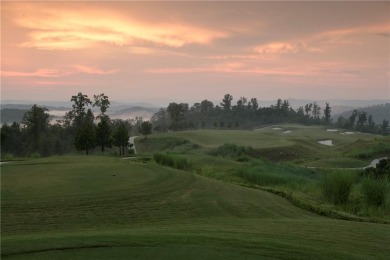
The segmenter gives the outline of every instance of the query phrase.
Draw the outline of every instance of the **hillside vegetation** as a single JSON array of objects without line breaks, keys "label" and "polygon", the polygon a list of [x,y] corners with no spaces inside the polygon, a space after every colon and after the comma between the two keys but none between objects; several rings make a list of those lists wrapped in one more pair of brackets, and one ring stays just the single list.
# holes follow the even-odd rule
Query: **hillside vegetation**
[{"label": "hillside vegetation", "polygon": [[[383,104],[366,107],[357,108],[356,110],[365,112],[368,114],[373,116],[373,120],[376,124],[380,124],[384,120],[390,121],[390,103],[385,103],[387,104]],[[342,116],[345,118],[349,118],[352,114],[354,110],[355,109],[353,109],[337,114],[336,113],[333,117],[336,121],[338,117]]]},{"label": "hillside vegetation", "polygon": [[390,225],[343,221],[326,218],[294,206],[288,201],[278,196],[261,190],[247,188],[202,177],[195,174],[164,167],[151,163],[145,163],[106,157],[82,157],[65,156],[1,164],[2,178],[2,238],[2,257],[41,259],[46,258],[90,259],[98,257],[154,258],[157,253],[162,258],[214,258],[256,258],[260,257],[283,258],[367,258],[374,257],[385,258],[389,252],[388,244],[377,242],[390,240]]}]

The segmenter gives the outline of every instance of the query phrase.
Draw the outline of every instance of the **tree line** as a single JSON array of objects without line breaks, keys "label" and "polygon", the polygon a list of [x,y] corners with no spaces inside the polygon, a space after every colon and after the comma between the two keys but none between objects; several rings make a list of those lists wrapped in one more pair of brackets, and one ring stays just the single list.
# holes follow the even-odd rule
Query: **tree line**
[{"label": "tree line", "polygon": [[[72,109],[66,113],[63,120],[59,120],[54,124],[49,124],[50,116],[47,108],[34,105],[25,113],[21,125],[15,122],[9,125],[5,123],[1,128],[1,148],[2,158],[4,155],[21,156],[48,156],[56,154],[60,155],[76,151],[84,151],[87,155],[98,146],[102,154],[109,148],[114,146],[118,147],[119,155],[123,156],[128,153],[127,148],[130,135],[143,134],[146,138],[151,132],[151,123],[140,118],[126,120],[116,119],[112,120],[106,113],[110,105],[110,101],[104,93],[94,96],[92,100],[81,92],[71,97],[72,105]],[[95,117],[92,111],[91,107],[97,107],[100,113]]]},{"label": "tree line", "polygon": [[389,121],[384,118],[381,124],[375,124],[373,116],[364,111],[353,110],[351,116],[347,118],[340,116],[334,124],[336,128],[337,127],[356,131],[363,132],[385,135],[389,134]]},{"label": "tree line", "polygon": [[[304,106],[300,106],[296,111],[292,108],[287,100],[278,99],[275,104],[268,107],[260,107],[256,98],[247,99],[246,97],[240,97],[233,105],[233,96],[226,93],[219,104],[215,105],[210,100],[204,100],[199,103],[194,103],[191,107],[186,103],[178,103],[172,102],[165,108],[161,108],[151,119],[154,130],[163,132],[168,130],[205,129],[251,129],[261,126],[282,123],[297,123],[307,125],[326,125],[348,129],[352,129],[363,132],[379,133],[384,135],[389,133],[389,124],[385,119],[381,125],[375,125],[371,115],[367,115],[367,120],[359,121],[359,117],[357,117],[356,123],[348,125],[341,119],[334,123],[332,121],[330,104],[326,103],[325,107],[321,108],[317,102],[309,103]],[[359,112],[358,115],[364,114],[363,112]],[[350,124],[352,121],[348,119]]]}]

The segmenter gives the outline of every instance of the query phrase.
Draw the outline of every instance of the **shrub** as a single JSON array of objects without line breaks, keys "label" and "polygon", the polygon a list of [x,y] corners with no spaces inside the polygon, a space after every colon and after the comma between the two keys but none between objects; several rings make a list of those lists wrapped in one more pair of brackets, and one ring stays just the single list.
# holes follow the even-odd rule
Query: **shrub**
[{"label": "shrub", "polygon": [[387,180],[374,179],[370,178],[366,178],[362,183],[361,190],[365,201],[368,205],[377,206],[384,206],[385,204],[387,195],[389,191],[389,185],[387,181]]},{"label": "shrub", "polygon": [[6,154],[1,154],[1,160],[4,161],[8,161],[13,160],[15,159],[14,155],[9,153],[4,153]]},{"label": "shrub", "polygon": [[347,201],[351,191],[355,178],[354,174],[338,171],[336,172],[326,174],[323,180],[322,185],[322,193],[325,199],[332,203],[336,205],[345,204]]},{"label": "shrub", "polygon": [[172,155],[171,154],[155,153],[153,157],[156,163],[174,168],[182,170],[187,170],[191,168],[191,165],[189,161],[185,158]]},{"label": "shrub", "polygon": [[242,178],[252,183],[262,186],[271,186],[282,185],[295,186],[314,181],[316,175],[310,170],[304,169],[292,165],[282,164],[275,164],[270,162],[264,161],[256,160],[249,166],[240,167],[237,171],[237,175]]},{"label": "shrub", "polygon": [[41,157],[41,155],[37,152],[33,152],[35,153],[32,153],[28,156],[31,158],[36,159]]},{"label": "shrub", "polygon": [[382,179],[386,179],[390,178],[390,158],[386,158],[388,159],[383,159],[379,161],[376,165],[376,168],[370,167],[365,169],[361,174],[361,175],[369,178]]},{"label": "shrub", "polygon": [[128,155],[134,155],[135,153],[134,149],[133,148],[129,148],[131,149],[128,149]]},{"label": "shrub", "polygon": [[177,158],[174,158],[174,168],[182,170],[186,170],[190,168],[190,164],[186,158],[179,157],[175,157]]},{"label": "shrub", "polygon": [[228,157],[235,158],[239,157],[253,154],[254,149],[250,146],[246,147],[242,146],[239,146],[235,144],[225,144],[223,145],[222,145],[217,148],[210,150],[209,153],[210,155],[217,156],[219,155],[224,157]]}]

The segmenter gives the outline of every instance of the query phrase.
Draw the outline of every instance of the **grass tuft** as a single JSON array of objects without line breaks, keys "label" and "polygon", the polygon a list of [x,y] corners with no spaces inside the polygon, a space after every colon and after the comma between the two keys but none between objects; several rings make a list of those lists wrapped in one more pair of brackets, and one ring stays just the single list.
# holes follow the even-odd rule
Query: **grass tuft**
[{"label": "grass tuft", "polygon": [[326,174],[321,185],[323,195],[326,200],[336,205],[344,204],[347,202],[352,189],[352,186],[355,180],[355,174],[339,171]]},{"label": "grass tuft", "polygon": [[389,185],[386,179],[379,179],[367,178],[362,182],[362,186],[361,188],[364,199],[367,204],[368,205],[373,206],[382,207],[386,205],[386,199],[387,195],[389,192]]}]

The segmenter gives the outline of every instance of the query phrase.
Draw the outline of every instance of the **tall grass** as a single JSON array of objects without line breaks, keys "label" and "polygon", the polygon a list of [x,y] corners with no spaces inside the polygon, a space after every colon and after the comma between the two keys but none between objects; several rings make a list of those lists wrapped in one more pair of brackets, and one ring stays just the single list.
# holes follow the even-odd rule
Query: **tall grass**
[{"label": "tall grass", "polygon": [[246,180],[252,183],[262,186],[275,186],[280,185],[295,186],[299,186],[302,184],[306,184],[315,180],[317,175],[311,170],[305,169],[291,165],[279,164],[275,164],[270,162],[262,161],[256,161],[249,166],[240,168],[237,171],[237,175]]},{"label": "tall grass", "polygon": [[368,205],[373,206],[382,207],[386,205],[386,199],[389,192],[389,184],[387,180],[385,179],[381,179],[365,178],[362,183],[361,190],[364,200],[367,204]]},{"label": "tall grass", "polygon": [[247,147],[234,144],[230,144],[226,143],[227,144],[222,145],[217,148],[213,149],[211,149],[208,153],[213,156],[219,156],[235,158],[249,155],[249,156],[253,154],[254,150],[252,147],[248,146]]},{"label": "tall grass", "polygon": [[377,156],[382,156],[390,154],[390,142],[380,142],[380,143],[373,145],[372,145],[369,147],[365,147],[364,150],[360,150],[352,154],[355,157],[362,159],[366,159],[373,158]]},{"label": "tall grass", "polygon": [[186,158],[177,156],[176,155],[160,153],[155,153],[153,157],[154,161],[159,164],[163,165],[182,170],[188,170],[191,168],[191,164]]},{"label": "tall grass", "polygon": [[333,204],[338,205],[344,204],[347,202],[352,189],[353,184],[355,180],[355,176],[354,174],[341,171],[335,171],[325,175],[323,180],[321,184],[322,193],[325,199]]}]

